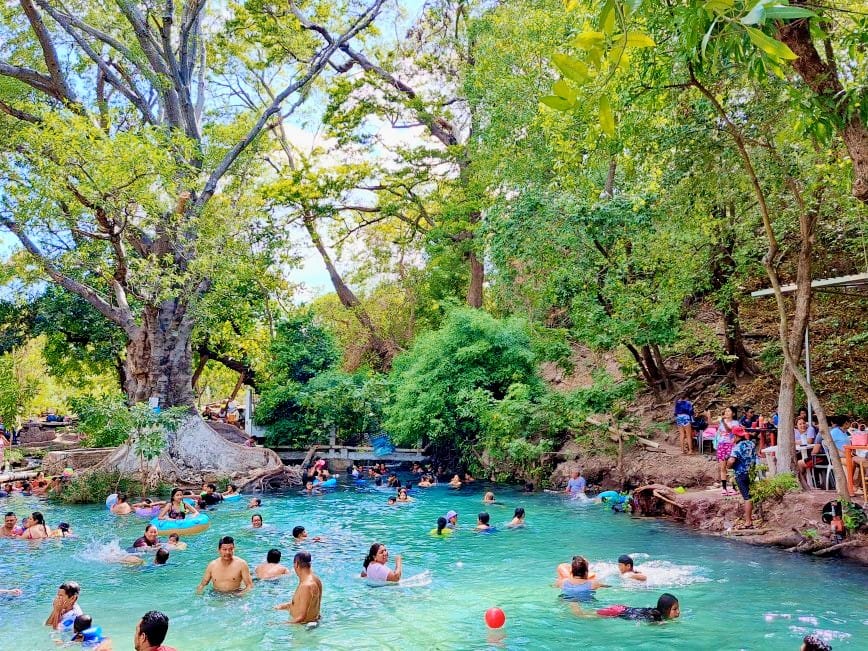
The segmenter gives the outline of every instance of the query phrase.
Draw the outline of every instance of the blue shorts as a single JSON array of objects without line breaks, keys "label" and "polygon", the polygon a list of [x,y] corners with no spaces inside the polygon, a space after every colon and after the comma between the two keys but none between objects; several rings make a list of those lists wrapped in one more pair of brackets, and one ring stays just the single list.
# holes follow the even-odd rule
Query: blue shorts
[{"label": "blue shorts", "polygon": [[691,425],[692,419],[689,415],[685,414],[678,414],[675,421],[678,427],[682,427],[686,426]]},{"label": "blue shorts", "polygon": [[739,490],[743,499],[746,501],[750,499],[750,480],[748,475],[744,474],[736,474],[735,477],[736,483]]}]

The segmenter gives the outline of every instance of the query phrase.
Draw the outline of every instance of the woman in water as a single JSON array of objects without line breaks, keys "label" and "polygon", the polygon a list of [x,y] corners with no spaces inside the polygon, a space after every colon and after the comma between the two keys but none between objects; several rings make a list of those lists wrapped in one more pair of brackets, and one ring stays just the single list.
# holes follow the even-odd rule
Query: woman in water
[{"label": "woman in water", "polygon": [[517,507],[514,512],[514,516],[512,520],[508,523],[507,528],[514,528],[521,527],[525,525],[525,509],[522,507]]},{"label": "woman in water", "polygon": [[447,522],[446,518],[441,516],[437,520],[437,527],[431,530],[429,534],[436,536],[443,536],[452,534],[453,530],[447,527]]},{"label": "woman in water", "polygon": [[571,604],[575,613],[580,616],[585,617],[600,616],[598,617],[619,618],[637,621],[660,622],[678,618],[680,614],[680,605],[677,598],[673,594],[665,593],[659,597],[656,607],[650,608],[640,608],[621,605],[614,605],[599,609],[592,613],[583,611],[578,604]]},{"label": "woman in water", "polygon": [[71,530],[70,525],[65,522],[60,522],[57,529],[52,532],[51,537],[56,538],[70,538],[75,537]]},{"label": "woman in water", "polygon": [[727,487],[727,479],[728,475],[727,462],[734,444],[734,436],[732,432],[732,427],[739,424],[736,419],[736,407],[726,407],[723,412],[723,416],[719,419],[716,437],[717,445],[717,459],[719,466],[721,485],[723,495],[736,495],[737,491]]},{"label": "woman in water", "polygon": [[40,539],[49,538],[51,535],[51,529],[45,524],[44,515],[40,512],[33,512],[27,528],[23,533],[22,538],[27,539]]},{"label": "woman in water", "polygon": [[483,504],[492,504],[496,503],[496,498],[494,493],[488,490],[485,494],[482,500]]},{"label": "woman in water", "polygon": [[361,576],[376,582],[396,582],[400,581],[402,573],[402,558],[399,554],[395,558],[396,563],[394,572],[387,567],[388,558],[388,552],[384,544],[374,543],[371,547],[363,563],[364,568]]},{"label": "woman in water", "polygon": [[227,484],[227,488],[222,494],[224,499],[229,496],[238,495],[237,487],[233,484]]},{"label": "woman in water", "polygon": [[184,501],[182,497],[183,493],[182,489],[178,488],[174,488],[171,493],[170,501],[162,508],[158,516],[160,520],[172,519],[173,520],[184,519],[186,515],[197,516],[199,513],[197,509]]},{"label": "woman in water", "polygon": [[570,576],[559,578],[558,584],[565,596],[571,597],[584,596],[589,596],[592,591],[602,587],[610,587],[595,579],[591,578],[589,571],[589,565],[587,560],[581,556],[574,556],[572,560],[571,567]]},{"label": "woman in water", "polygon": [[397,502],[402,503],[412,502],[414,500],[409,497],[406,488],[399,488],[397,496]]},{"label": "woman in water", "polygon": [[154,525],[148,524],[144,531],[144,535],[136,540],[133,544],[132,547],[136,549],[153,548],[159,547],[160,543],[158,536],[158,530]]}]

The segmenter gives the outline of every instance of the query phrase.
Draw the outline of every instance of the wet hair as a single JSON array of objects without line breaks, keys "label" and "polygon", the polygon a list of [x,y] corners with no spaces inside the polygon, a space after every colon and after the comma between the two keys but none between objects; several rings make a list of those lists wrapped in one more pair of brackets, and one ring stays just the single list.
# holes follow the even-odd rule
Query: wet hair
[{"label": "wet hair", "polygon": [[218,544],[218,549],[224,545],[233,545],[233,547],[235,543],[233,537],[229,536],[225,536],[220,538]]},{"label": "wet hair", "polygon": [[68,597],[78,596],[80,592],[80,587],[78,583],[73,581],[66,581],[58,587],[65,592]]},{"label": "wet hair", "polygon": [[618,559],[618,563],[621,564],[628,565],[632,570],[634,566],[634,560],[628,555],[621,555]]},{"label": "wet hair", "polygon": [[166,548],[162,547],[156,551],[155,558],[155,564],[162,565],[166,563],[169,558],[170,553]]},{"label": "wet hair", "polygon": [[447,524],[446,518],[441,516],[437,520],[437,535],[442,535],[442,531],[446,528]]},{"label": "wet hair", "polygon": [[81,614],[76,617],[73,623],[73,629],[76,633],[80,633],[92,627],[92,623],[93,621],[91,616],[86,614]]},{"label": "wet hair", "polygon": [[393,496],[388,498],[387,503],[392,504],[396,502],[397,501],[396,497]]},{"label": "wet hair", "polygon": [[209,483],[208,482],[207,487],[214,491],[218,490],[217,489],[216,485],[213,483]]},{"label": "wet hair", "polygon": [[258,517],[262,523],[263,519],[261,515],[261,514],[258,513],[251,515],[251,522],[252,522]]},{"label": "wet hair", "polygon": [[826,642],[813,634],[804,636],[802,649],[805,651],[831,651],[832,647]]},{"label": "wet hair", "polygon": [[44,518],[43,514],[37,511],[33,512],[31,517],[33,521],[30,526],[37,524],[42,526],[44,531],[47,533],[47,529]]},{"label": "wet hair", "polygon": [[236,491],[237,491],[237,487],[233,484],[231,483],[227,485],[227,489],[231,489],[233,492]]},{"label": "wet hair", "polygon": [[117,497],[117,503],[121,503],[126,502],[128,498],[126,494],[118,494]]},{"label": "wet hair", "polygon": [[176,494],[180,492],[183,497],[184,491],[180,488],[177,487],[173,488],[170,494],[170,502],[175,500],[174,499]]},{"label": "wet hair", "polygon": [[588,561],[584,558],[580,556],[574,556],[571,565],[571,575],[578,578],[587,579],[589,570]]},{"label": "wet hair", "polygon": [[383,546],[381,543],[374,543],[370,548],[368,553],[363,563],[363,566],[366,570],[372,561],[373,562],[378,552]]},{"label": "wet hair", "polygon": [[310,568],[312,560],[310,553],[302,551],[295,554],[294,559],[294,563],[303,568]]},{"label": "wet hair", "polygon": [[259,498],[253,498],[253,500],[252,500],[256,505],[257,506],[261,506],[261,499]]},{"label": "wet hair", "polygon": [[168,536],[168,539],[170,542],[174,540],[175,541],[180,541],[180,537],[178,533],[173,533]]},{"label": "wet hair", "polygon": [[656,608],[661,614],[664,619],[669,619],[672,608],[679,603],[677,598],[673,595],[669,593],[663,593],[658,599]]},{"label": "wet hair", "polygon": [[146,525],[144,532],[146,534],[152,528],[156,530],[157,529],[155,525],[149,523],[149,524]]},{"label": "wet hair", "polygon": [[525,509],[522,507],[517,507],[514,511],[514,517],[517,518],[521,518],[525,517]]},{"label": "wet hair", "polygon": [[305,532],[305,527],[298,525],[300,526],[295,526],[292,531],[292,534],[293,538],[298,538],[301,534]]},{"label": "wet hair", "polygon": [[157,611],[150,611],[144,614],[139,624],[139,633],[144,635],[151,646],[159,646],[164,641],[168,631],[169,623],[169,619],[164,613]]},{"label": "wet hair", "polygon": [[12,511],[9,511],[8,513],[7,511],[4,517],[15,517],[16,514]]},{"label": "wet hair", "polygon": [[61,522],[60,524],[59,522],[58,529],[62,532],[67,532],[71,529],[69,524],[65,522]]},{"label": "wet hair", "polygon": [[483,511],[478,514],[478,519],[480,523],[484,524],[488,524],[490,520],[490,515],[486,512]]},{"label": "wet hair", "polygon": [[267,553],[266,559],[267,563],[279,563],[282,555],[279,549],[270,549]]}]

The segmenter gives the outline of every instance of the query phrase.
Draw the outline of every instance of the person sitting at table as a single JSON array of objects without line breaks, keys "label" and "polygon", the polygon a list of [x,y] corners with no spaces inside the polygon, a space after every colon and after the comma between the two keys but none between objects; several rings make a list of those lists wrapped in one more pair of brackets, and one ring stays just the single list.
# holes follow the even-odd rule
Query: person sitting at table
[{"label": "person sitting at table", "polygon": [[[803,488],[807,488],[806,476],[807,472],[817,465],[826,462],[830,457],[828,446],[817,436],[815,444],[810,452],[809,460],[798,460],[797,465],[797,474]],[[846,457],[843,449],[850,441],[844,430],[850,420],[845,416],[833,416],[829,420],[833,426],[829,433],[837,448],[842,464],[846,464]]]},{"label": "person sitting at table", "polygon": [[751,406],[745,406],[743,415],[739,421],[742,426],[746,429],[755,428],[758,418]]},{"label": "person sitting at table", "polygon": [[[799,418],[794,429],[795,441],[797,445],[813,443],[816,437],[816,429],[812,426],[808,424],[806,419]],[[804,435],[805,439],[801,439]]]}]

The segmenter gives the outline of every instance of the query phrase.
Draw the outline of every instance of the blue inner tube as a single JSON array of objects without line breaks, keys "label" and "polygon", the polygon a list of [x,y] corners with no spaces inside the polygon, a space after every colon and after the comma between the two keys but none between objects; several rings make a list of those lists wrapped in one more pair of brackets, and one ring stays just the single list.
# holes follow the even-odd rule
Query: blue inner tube
[{"label": "blue inner tube", "polygon": [[321,482],[314,482],[313,485],[315,487],[322,488],[326,488],[335,487],[337,484],[337,479],[333,477]]},{"label": "blue inner tube", "polygon": [[207,515],[201,512],[196,516],[190,517],[186,517],[182,519],[171,519],[161,520],[155,517],[149,523],[156,527],[158,532],[175,531],[181,531],[198,527],[209,524],[209,519]]},{"label": "blue inner tube", "polygon": [[598,497],[604,502],[611,504],[621,504],[625,503],[628,499],[628,495],[623,495],[615,491],[610,490],[599,494]]},{"label": "blue inner tube", "polygon": [[241,497],[241,493],[231,495],[223,497],[223,501],[232,501],[239,500]]}]

